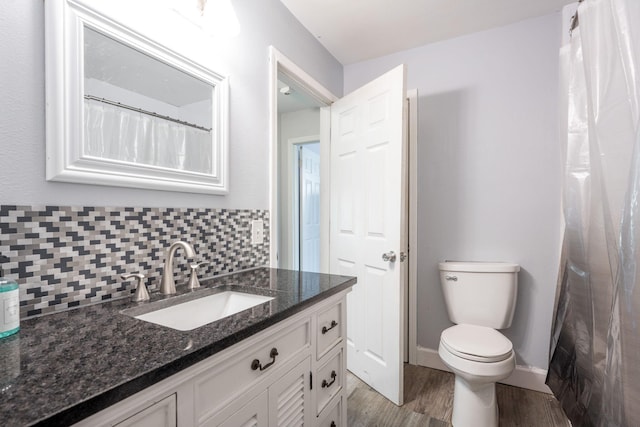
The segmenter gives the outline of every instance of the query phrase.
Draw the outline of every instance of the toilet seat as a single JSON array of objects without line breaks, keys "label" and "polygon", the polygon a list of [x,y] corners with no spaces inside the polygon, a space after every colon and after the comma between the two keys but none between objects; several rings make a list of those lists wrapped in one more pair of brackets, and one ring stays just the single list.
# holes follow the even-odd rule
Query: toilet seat
[{"label": "toilet seat", "polygon": [[487,363],[498,362],[505,360],[512,356],[513,348],[511,341],[494,329],[477,325],[459,324],[451,327],[443,331],[441,335],[441,344],[450,353],[458,357],[468,360]]}]

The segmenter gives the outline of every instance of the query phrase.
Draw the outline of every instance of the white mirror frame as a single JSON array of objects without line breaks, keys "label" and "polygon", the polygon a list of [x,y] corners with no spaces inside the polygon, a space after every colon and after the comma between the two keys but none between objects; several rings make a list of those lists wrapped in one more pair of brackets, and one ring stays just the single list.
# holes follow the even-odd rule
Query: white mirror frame
[{"label": "white mirror frame", "polygon": [[[228,79],[182,56],[120,24],[100,14],[78,1],[72,0],[45,0],[46,129],[46,180],[55,181],[211,194],[228,194]],[[87,156],[83,154],[84,110],[83,106],[84,82],[84,54],[83,43],[85,26],[98,31],[156,59],[172,66],[212,86],[213,99],[212,138],[213,169],[212,175]]]}]

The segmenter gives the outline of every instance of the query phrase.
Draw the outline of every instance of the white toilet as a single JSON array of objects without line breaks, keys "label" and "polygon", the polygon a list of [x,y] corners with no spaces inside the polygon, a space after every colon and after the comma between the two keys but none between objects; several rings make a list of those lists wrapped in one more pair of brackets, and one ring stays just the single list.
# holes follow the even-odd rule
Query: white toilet
[{"label": "white toilet", "polygon": [[510,328],[514,312],[517,293],[517,274],[520,269],[519,265],[510,263],[464,262],[446,262],[439,263],[441,283],[450,320],[457,325],[442,331],[439,348],[439,356],[455,375],[455,382],[452,421],[454,427],[498,427],[498,409],[496,401],[495,383],[508,377],[515,369],[515,356],[511,341],[495,329]]}]

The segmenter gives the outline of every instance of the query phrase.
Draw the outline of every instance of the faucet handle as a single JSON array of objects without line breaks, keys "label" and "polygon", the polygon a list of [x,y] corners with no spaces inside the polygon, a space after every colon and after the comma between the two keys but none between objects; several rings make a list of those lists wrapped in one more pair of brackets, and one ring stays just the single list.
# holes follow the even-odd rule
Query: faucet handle
[{"label": "faucet handle", "polygon": [[210,264],[210,262],[208,261],[204,261],[199,263],[194,263],[190,264],[190,268],[193,270],[199,269]]},{"label": "faucet handle", "polygon": [[136,302],[148,301],[150,298],[146,285],[143,281],[145,276],[140,273],[130,273],[126,274],[122,274],[121,277],[123,280],[127,280],[131,278],[135,278],[137,280],[136,285],[136,290],[133,296],[132,295],[132,300]]},{"label": "faucet handle", "polygon": [[190,267],[191,271],[189,280],[188,285],[188,289],[192,290],[197,288],[201,286],[200,285],[197,275],[197,270],[205,266],[210,264],[210,262],[205,261],[203,262],[190,264]]}]

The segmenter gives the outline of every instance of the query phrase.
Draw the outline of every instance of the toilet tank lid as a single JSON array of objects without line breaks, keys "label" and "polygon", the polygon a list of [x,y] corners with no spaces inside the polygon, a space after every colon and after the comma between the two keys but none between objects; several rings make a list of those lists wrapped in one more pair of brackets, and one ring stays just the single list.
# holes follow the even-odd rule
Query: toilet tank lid
[{"label": "toilet tank lid", "polygon": [[504,262],[471,262],[449,261],[439,262],[439,269],[442,271],[471,272],[518,272],[520,268],[519,264]]}]

